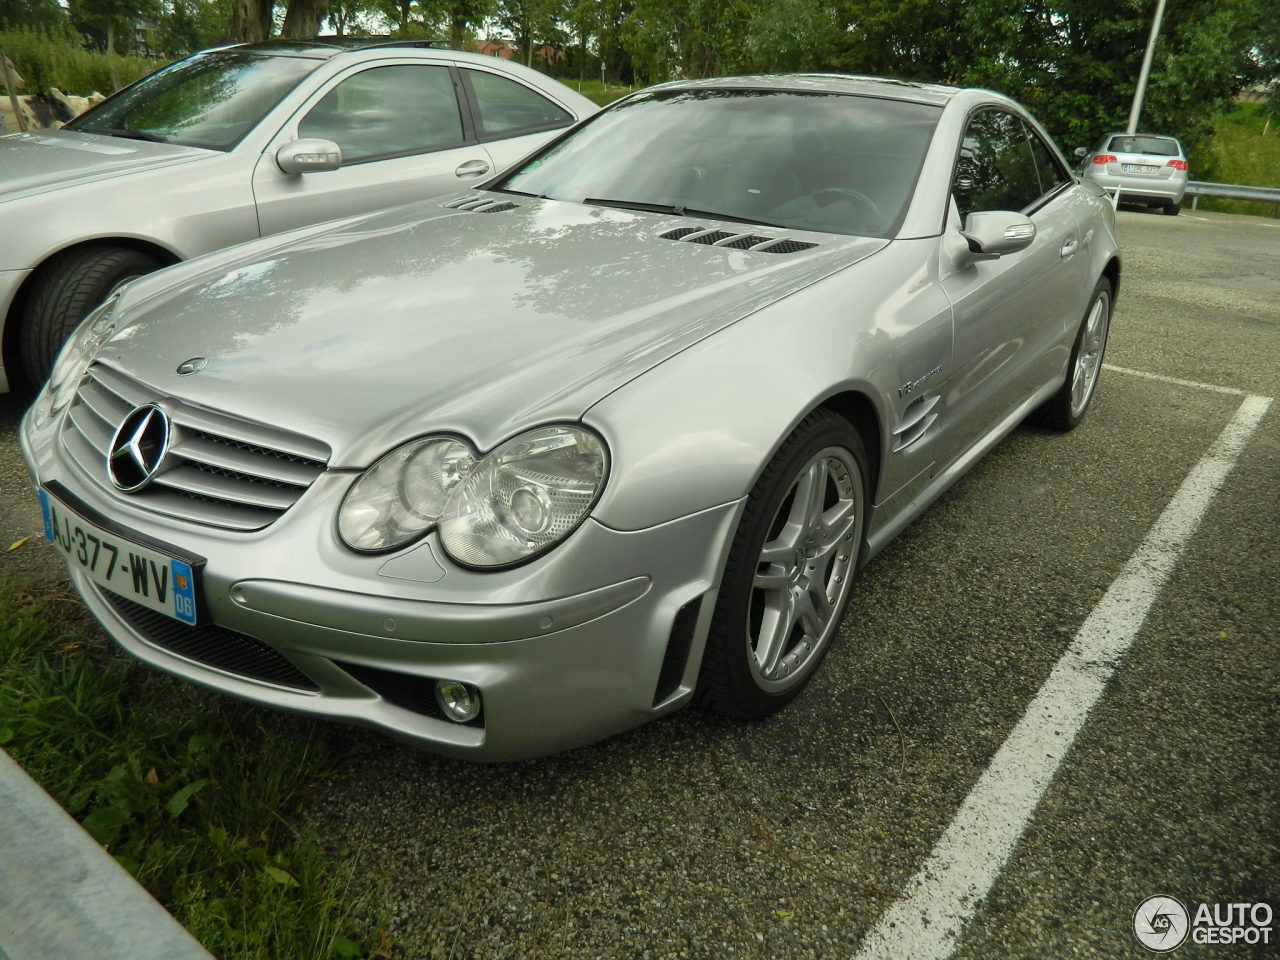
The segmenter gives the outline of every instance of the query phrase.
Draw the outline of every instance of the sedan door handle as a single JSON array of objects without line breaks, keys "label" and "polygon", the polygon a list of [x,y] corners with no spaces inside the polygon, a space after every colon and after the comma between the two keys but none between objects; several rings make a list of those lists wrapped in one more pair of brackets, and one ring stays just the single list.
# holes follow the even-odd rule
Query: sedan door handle
[{"label": "sedan door handle", "polygon": [[1073,255],[1078,250],[1078,243],[1076,239],[1070,239],[1065,241],[1061,249],[1061,258],[1067,258]]},{"label": "sedan door handle", "polygon": [[455,170],[455,174],[458,178],[467,179],[479,177],[488,173],[490,169],[489,165],[486,161],[477,159],[465,162],[458,166]]}]

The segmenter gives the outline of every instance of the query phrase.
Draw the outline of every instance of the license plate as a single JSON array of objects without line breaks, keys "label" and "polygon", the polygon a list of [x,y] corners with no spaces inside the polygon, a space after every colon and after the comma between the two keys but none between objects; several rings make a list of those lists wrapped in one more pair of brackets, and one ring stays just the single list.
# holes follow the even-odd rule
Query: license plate
[{"label": "license plate", "polygon": [[1143,175],[1153,175],[1158,174],[1161,168],[1157,166],[1142,164],[1123,163],[1122,166],[1122,171],[1126,173],[1131,173]]},{"label": "license plate", "polygon": [[188,624],[195,624],[197,617],[195,578],[191,564],[122,538],[86,520],[40,489],[39,494],[45,537],[67,557],[69,564],[81,571],[97,584],[127,599]]}]

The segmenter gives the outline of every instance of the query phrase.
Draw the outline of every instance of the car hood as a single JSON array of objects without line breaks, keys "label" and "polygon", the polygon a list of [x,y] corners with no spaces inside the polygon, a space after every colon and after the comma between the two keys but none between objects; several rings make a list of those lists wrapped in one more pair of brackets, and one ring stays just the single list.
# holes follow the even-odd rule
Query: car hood
[{"label": "car hood", "polygon": [[[330,444],[335,467],[364,467],[394,444],[429,431],[457,431],[486,450],[518,430],[543,422],[579,418],[593,403],[639,374],[734,321],[886,246],[887,240],[798,233],[522,198],[515,209],[488,213],[443,208],[446,197],[360,219],[265,251],[258,240],[249,256],[226,252],[175,268],[182,281],[165,284],[163,273],[137,282],[121,302],[121,326],[98,356],[167,395],[305,434]],[[792,237],[815,245],[795,252],[772,254],[666,239],[658,235],[680,226]],[[210,361],[197,375],[178,376],[176,366],[194,356]]]},{"label": "car hood", "polygon": [[190,147],[125,139],[61,130],[45,130],[0,136],[0,203],[52,189],[62,189],[92,181],[194,161],[211,155],[209,151]]}]

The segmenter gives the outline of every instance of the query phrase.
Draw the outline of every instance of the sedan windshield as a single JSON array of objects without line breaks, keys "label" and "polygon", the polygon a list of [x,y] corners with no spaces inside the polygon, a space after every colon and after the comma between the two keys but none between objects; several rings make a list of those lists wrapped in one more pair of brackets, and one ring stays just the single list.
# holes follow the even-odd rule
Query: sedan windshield
[{"label": "sedan windshield", "polygon": [[888,237],[901,225],[941,110],[929,105],[840,94],[741,89],[665,90],[636,96],[611,107],[504,180],[497,189],[561,200],[840,234]]},{"label": "sedan windshield", "polygon": [[195,56],[179,62],[138,82],[67,125],[67,129],[124,138],[173,143],[225,151],[233,147],[306,75],[316,68],[321,60],[224,52]]}]

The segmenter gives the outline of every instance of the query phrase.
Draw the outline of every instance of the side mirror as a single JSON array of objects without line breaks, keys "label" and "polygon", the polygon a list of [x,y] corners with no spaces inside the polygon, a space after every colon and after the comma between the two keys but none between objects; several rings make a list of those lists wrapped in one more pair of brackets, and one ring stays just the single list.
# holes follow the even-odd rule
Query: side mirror
[{"label": "side mirror", "polygon": [[299,139],[281,146],[276,154],[276,162],[281,171],[289,175],[336,170],[342,165],[342,155],[340,147],[332,141],[321,139]]},{"label": "side mirror", "polygon": [[1077,147],[1073,152],[1076,157],[1080,158],[1084,158],[1088,153],[1087,148],[1083,147]]},{"label": "side mirror", "polygon": [[1016,252],[1027,248],[1035,238],[1036,230],[1034,223],[1023,215],[1007,211],[974,212],[968,216],[961,233],[968,243],[971,261],[995,259],[1002,255]]}]

